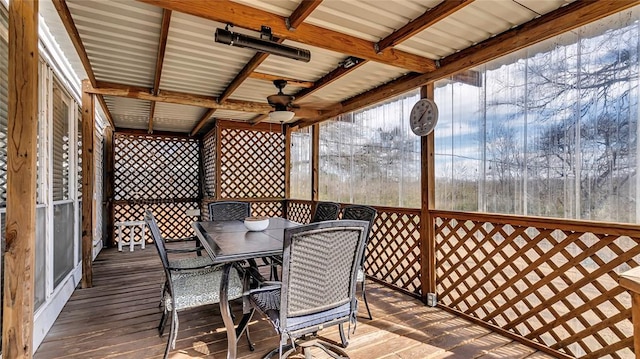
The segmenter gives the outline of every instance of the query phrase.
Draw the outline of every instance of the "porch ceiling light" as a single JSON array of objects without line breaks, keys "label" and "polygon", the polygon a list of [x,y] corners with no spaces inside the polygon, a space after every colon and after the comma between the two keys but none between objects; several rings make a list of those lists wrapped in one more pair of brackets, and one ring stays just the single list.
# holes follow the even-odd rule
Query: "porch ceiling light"
[{"label": "porch ceiling light", "polygon": [[294,117],[295,113],[291,111],[284,110],[280,110],[278,111],[274,111],[269,113],[269,116],[271,120],[282,123],[290,121]]}]

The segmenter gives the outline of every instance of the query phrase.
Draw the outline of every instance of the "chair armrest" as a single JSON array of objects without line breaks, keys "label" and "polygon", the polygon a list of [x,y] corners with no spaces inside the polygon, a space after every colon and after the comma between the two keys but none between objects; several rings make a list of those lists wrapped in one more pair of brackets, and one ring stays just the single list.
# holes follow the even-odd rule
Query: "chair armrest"
[{"label": "chair armrest", "polygon": [[201,246],[199,247],[188,249],[176,249],[166,248],[166,252],[169,253],[187,253],[196,252],[204,249],[205,248]]},{"label": "chair armrest", "polygon": [[193,241],[197,239],[197,236],[193,235],[195,236],[184,237],[178,238],[163,238],[165,242],[165,243],[169,242],[188,241]]},{"label": "chair armrest", "polygon": [[[282,286],[282,282],[278,281],[266,281],[262,282],[263,286],[260,288],[268,287],[275,287],[279,288]],[[270,288],[272,289],[274,288]]]},{"label": "chair armrest", "polygon": [[204,265],[189,267],[168,267],[167,269],[172,272],[180,272],[196,270],[211,268],[218,266],[221,266],[218,264],[206,264],[208,265]]},{"label": "chair armrest", "polygon": [[[184,253],[199,252],[205,249],[204,248],[201,244],[200,246],[194,248],[188,249],[182,249],[166,248],[166,252],[169,253]],[[188,241],[193,241],[197,240],[197,236],[188,236],[190,237],[176,238],[164,238],[165,243],[167,244],[175,242]]]}]

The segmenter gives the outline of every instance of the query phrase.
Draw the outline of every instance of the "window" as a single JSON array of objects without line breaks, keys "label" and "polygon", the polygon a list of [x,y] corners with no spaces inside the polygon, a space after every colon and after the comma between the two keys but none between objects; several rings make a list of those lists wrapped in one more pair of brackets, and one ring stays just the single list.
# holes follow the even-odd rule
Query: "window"
[{"label": "window", "polygon": [[69,192],[70,147],[69,126],[69,104],[70,98],[63,92],[62,87],[57,81],[53,81],[53,141],[53,149],[52,153],[53,161],[53,201],[70,199]]},{"label": "window", "polygon": [[53,261],[54,287],[58,286],[74,266],[74,226],[68,224],[74,223],[74,204],[71,200],[70,193],[71,174],[70,170],[71,162],[71,142],[70,133],[73,122],[69,122],[72,117],[73,101],[65,92],[58,81],[54,79],[53,83],[52,100],[53,105],[52,116],[52,126],[53,130],[52,143],[52,171],[53,181],[52,192],[54,204],[53,209]]},{"label": "window", "polygon": [[480,81],[463,83],[452,78],[436,83],[435,99],[441,111],[436,133],[436,205],[438,209],[447,209],[635,223],[640,222],[639,194],[637,190],[640,179],[635,173],[638,167],[637,151],[639,82],[640,11],[637,7],[486,64],[471,71]]},{"label": "window", "polygon": [[76,167],[77,173],[77,197],[80,201],[82,197],[82,112],[80,108],[78,108],[77,115],[77,129],[76,133],[77,143],[77,169]]},{"label": "window", "polygon": [[311,155],[312,133],[311,126],[303,129],[291,132],[290,168],[290,198],[296,199],[311,200],[312,191],[311,186],[312,175],[311,170]]},{"label": "window", "polygon": [[418,91],[413,91],[373,107],[340,116],[334,120],[325,122],[320,125],[319,162],[319,199],[350,203],[420,208],[420,137],[414,135],[409,128],[409,115],[412,107],[420,97]]}]

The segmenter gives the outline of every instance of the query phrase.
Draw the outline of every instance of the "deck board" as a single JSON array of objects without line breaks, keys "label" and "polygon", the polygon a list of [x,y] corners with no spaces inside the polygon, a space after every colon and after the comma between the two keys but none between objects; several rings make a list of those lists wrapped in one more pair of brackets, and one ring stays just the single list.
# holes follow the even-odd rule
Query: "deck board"
[{"label": "deck board", "polygon": [[[160,316],[159,301],[163,279],[163,272],[155,249],[151,246],[144,250],[118,252],[116,248],[103,250],[94,263],[94,287],[76,290],[35,354],[34,359],[65,358],[126,358],[137,359],[162,357],[167,338],[168,326],[163,337],[159,337],[156,329]],[[425,306],[420,301],[375,283],[367,285],[367,293],[374,320],[359,319],[355,333],[351,335],[347,351],[352,359],[459,359],[479,358],[484,359],[547,359],[552,357],[442,310]],[[217,304],[179,312],[180,325],[176,349],[171,351],[170,358],[226,358],[226,336]],[[278,344],[278,339],[270,325],[257,314],[249,326],[256,351],[251,353],[244,338],[239,342],[238,353],[240,359],[258,359]],[[334,341],[340,341],[336,328],[327,328],[320,334]],[[237,313],[240,309],[239,304],[234,304]],[[360,308],[365,310],[362,302]]]}]

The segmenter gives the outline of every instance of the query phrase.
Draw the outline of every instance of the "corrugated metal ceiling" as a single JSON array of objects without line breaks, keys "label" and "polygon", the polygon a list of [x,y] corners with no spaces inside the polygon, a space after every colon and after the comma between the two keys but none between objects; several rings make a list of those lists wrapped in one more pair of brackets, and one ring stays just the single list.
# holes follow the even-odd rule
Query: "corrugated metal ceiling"
[{"label": "corrugated metal ceiling", "polygon": [[162,131],[183,132],[185,128],[192,129],[204,114],[205,114],[206,110],[200,107],[196,106],[173,104],[157,102],[156,104],[153,125],[154,130]]},{"label": "corrugated metal ceiling", "polygon": [[[153,84],[163,9],[132,0],[66,0],[86,50],[97,80],[151,88]],[[255,51],[214,43],[215,28],[223,28],[225,24],[173,11],[171,20],[159,91],[170,91],[215,97],[220,96],[237,74],[254,55]],[[560,7],[572,0],[477,0],[395,47],[396,49],[437,60]],[[370,41],[375,43],[442,2],[440,0],[398,0],[394,1],[333,0],[322,2],[304,22]],[[300,100],[295,104],[313,108],[324,108],[364,92],[406,74],[407,70],[398,67],[372,62],[368,62],[329,85]],[[348,55],[317,48],[287,40],[284,44],[311,49],[312,61],[305,63],[270,55],[255,71],[265,74],[312,82],[317,81],[340,65]],[[206,110],[202,107],[157,103],[154,117],[155,129],[189,133]],[[150,105],[148,101],[108,97],[107,103],[118,127],[147,128]],[[266,103],[266,96],[277,92],[270,80],[246,79],[231,95],[229,99]],[[286,17],[299,6],[300,0],[236,0],[236,2]],[[257,113],[219,110],[212,117],[247,121],[255,117]],[[64,29],[58,18],[57,22],[49,20],[54,14],[50,4],[44,6],[43,16],[58,38]],[[302,89],[291,84],[285,88],[285,93],[293,94]],[[233,31],[259,36],[256,32],[233,27]],[[66,39],[61,41],[69,52],[70,42]]]}]

